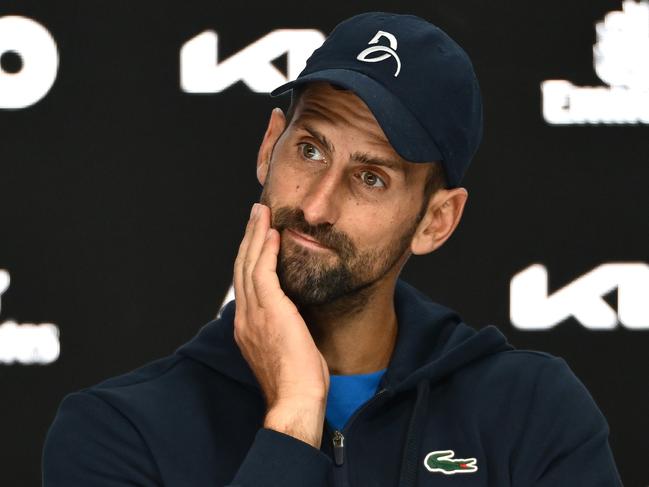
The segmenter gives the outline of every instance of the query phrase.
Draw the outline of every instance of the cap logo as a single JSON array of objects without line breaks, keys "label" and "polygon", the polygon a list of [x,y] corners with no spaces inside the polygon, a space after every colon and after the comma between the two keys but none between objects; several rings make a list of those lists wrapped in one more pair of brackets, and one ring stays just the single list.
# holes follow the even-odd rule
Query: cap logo
[{"label": "cap logo", "polygon": [[[388,40],[390,47],[379,45],[368,47],[358,54],[357,60],[370,63],[379,62],[393,56],[397,63],[397,68],[394,74],[394,78],[398,76],[401,68],[401,62],[396,52],[397,46],[397,38],[391,33],[379,30],[373,38],[367,44],[378,44],[380,38],[383,37]],[[372,54],[377,52],[381,52],[384,54],[372,57],[367,57]]]}]

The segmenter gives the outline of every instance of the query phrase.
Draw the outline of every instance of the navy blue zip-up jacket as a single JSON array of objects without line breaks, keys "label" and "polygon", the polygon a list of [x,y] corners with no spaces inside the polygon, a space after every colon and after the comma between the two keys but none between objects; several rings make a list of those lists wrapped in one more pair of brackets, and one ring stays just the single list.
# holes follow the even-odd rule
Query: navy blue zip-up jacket
[{"label": "navy blue zip-up jacket", "polygon": [[219,319],[206,324],[196,337],[172,355],[65,397],[47,435],[43,453],[44,487],[136,487],[393,487],[615,487],[622,486],[608,442],[608,424],[586,389],[562,359],[543,352],[515,350],[493,325],[477,331],[463,323],[453,311],[433,303],[407,283],[399,281],[395,292],[398,332],[396,347],[376,395],[361,407],[339,433],[325,423],[321,449],[282,433],[262,427],[266,405],[257,382],[233,339],[234,301],[225,306]]}]

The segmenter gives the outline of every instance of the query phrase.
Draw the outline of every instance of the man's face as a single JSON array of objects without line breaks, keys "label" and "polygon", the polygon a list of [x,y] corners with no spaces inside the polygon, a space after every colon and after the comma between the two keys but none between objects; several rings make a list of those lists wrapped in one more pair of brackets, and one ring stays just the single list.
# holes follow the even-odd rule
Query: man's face
[{"label": "man's face", "polygon": [[271,208],[272,226],[280,232],[281,242],[277,271],[282,289],[299,307],[331,303],[340,297],[352,295],[383,279],[396,278],[407,257],[411,238],[416,229],[422,204],[424,182],[428,169],[426,164],[415,164],[404,161],[392,148],[368,107],[352,92],[335,89],[326,83],[313,83],[306,88],[299,101],[291,121],[274,145],[268,171],[264,178],[261,202]]}]

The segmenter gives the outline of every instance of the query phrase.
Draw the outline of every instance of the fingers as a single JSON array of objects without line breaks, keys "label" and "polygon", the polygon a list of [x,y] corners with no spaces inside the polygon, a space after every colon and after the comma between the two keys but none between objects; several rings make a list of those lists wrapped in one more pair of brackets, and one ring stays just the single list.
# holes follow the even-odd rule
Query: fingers
[{"label": "fingers", "polygon": [[253,283],[260,306],[265,307],[273,303],[275,299],[283,295],[276,271],[277,261],[277,257],[280,245],[280,238],[279,234],[275,229],[269,228],[266,233],[258,260],[252,275]]},{"label": "fingers", "polygon": [[249,231],[249,241],[243,263],[243,281],[244,291],[246,294],[246,298],[250,304],[257,303],[257,298],[252,279],[252,275],[257,263],[265,239],[266,233],[270,225],[270,211],[268,207],[260,204],[255,204],[254,214],[252,220],[252,227]]},{"label": "fingers", "polygon": [[[259,306],[259,288],[265,297],[272,291],[281,290],[278,279],[275,273],[277,256],[279,249],[279,234],[274,230],[270,233],[275,236],[268,242],[266,238],[270,227],[270,210],[267,206],[256,203],[253,207],[239,250],[234,267],[234,279],[235,297],[238,310],[245,314],[256,311]],[[264,263],[259,272],[254,271],[258,266],[261,255],[264,254]]]},{"label": "fingers", "polygon": [[235,293],[236,306],[238,311],[245,312],[246,310],[246,303],[244,287],[244,262],[249,244],[251,230],[253,226],[253,219],[256,206],[254,204],[245,230],[244,236],[240,244],[237,256],[235,260],[233,277]]}]

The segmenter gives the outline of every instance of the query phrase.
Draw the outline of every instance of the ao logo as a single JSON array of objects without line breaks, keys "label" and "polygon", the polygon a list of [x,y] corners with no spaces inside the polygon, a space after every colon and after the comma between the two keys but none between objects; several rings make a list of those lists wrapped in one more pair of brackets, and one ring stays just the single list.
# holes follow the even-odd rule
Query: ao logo
[{"label": "ao logo", "polygon": [[596,25],[597,42],[593,48],[594,65],[595,73],[611,87],[577,87],[565,80],[545,80],[541,85],[543,100],[543,116],[549,124],[623,124],[649,123],[649,0],[625,0],[621,11],[608,12],[604,20]]},{"label": "ao logo", "polygon": [[40,24],[28,18],[19,16],[5,16],[0,18],[0,56],[14,55],[18,57],[22,66],[14,72],[7,72],[0,68],[0,109],[20,109],[32,105],[44,97],[52,86],[57,76],[59,61],[59,57],[56,43],[47,29]]},{"label": "ao logo", "polygon": [[[19,324],[13,321],[0,322],[0,364],[9,364],[16,362],[23,364],[48,364],[56,361],[60,353],[59,331],[57,326],[50,323],[36,324]],[[0,312],[1,308],[1,297],[9,287],[10,277],[6,270],[0,269]]]},{"label": "ao logo", "polygon": [[[535,264],[515,275],[511,281],[510,290],[510,316],[512,324],[517,328],[525,330],[546,330],[552,328],[572,316],[585,327],[594,330],[608,330],[616,328],[620,324],[628,329],[641,330],[649,329],[649,264],[639,263],[609,263],[601,265],[548,296],[548,271],[542,264]],[[617,312],[602,298],[606,295],[617,289]]]},{"label": "ao logo", "polygon": [[[219,61],[218,54],[218,34],[213,31],[205,31],[186,42],[182,47],[180,53],[180,81],[182,90],[191,93],[218,93],[240,81],[244,83],[254,92],[265,93],[290,80],[295,79],[305,66],[306,61],[313,51],[323,43],[325,36],[321,32],[311,29],[299,29],[295,30],[281,29],[268,34],[226,59]],[[271,62],[284,54],[287,54],[287,73],[285,77]]]}]

